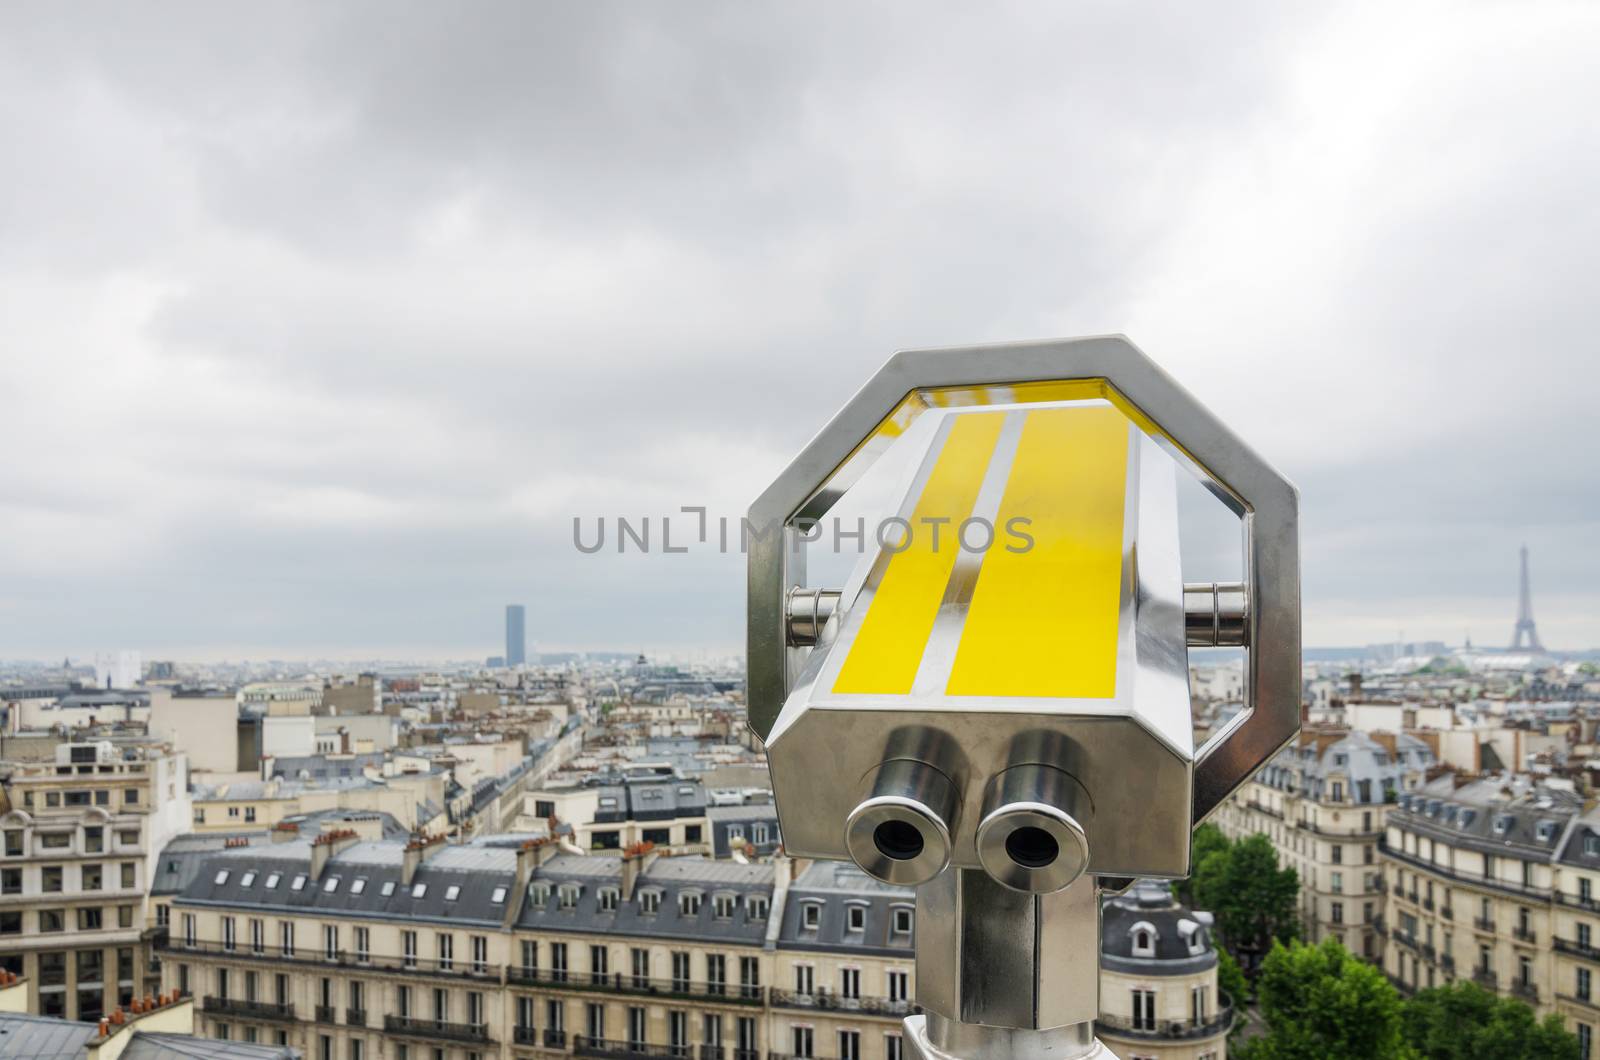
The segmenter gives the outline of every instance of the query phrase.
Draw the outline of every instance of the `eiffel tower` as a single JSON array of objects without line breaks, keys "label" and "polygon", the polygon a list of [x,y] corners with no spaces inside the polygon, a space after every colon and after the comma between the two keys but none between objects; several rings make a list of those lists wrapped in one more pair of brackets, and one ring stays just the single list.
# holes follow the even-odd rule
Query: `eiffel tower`
[{"label": "eiffel tower", "polygon": [[1532,614],[1530,586],[1528,568],[1528,550],[1525,545],[1520,548],[1521,570],[1520,575],[1519,614],[1515,625],[1513,641],[1510,650],[1515,651],[1525,650],[1541,653],[1545,650],[1540,641]]}]

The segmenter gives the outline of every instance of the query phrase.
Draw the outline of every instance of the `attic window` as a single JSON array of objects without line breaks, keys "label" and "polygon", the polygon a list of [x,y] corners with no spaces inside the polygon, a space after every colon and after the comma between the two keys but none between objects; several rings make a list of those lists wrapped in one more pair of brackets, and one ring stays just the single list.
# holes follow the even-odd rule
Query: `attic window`
[{"label": "attic window", "polygon": [[1549,842],[1554,839],[1556,828],[1553,822],[1545,821],[1539,823],[1537,833],[1539,841],[1544,842]]},{"label": "attic window", "polygon": [[892,926],[894,934],[910,934],[913,926],[913,910],[905,907],[897,907],[893,909]]},{"label": "attic window", "polygon": [[491,897],[491,904],[504,904],[508,890],[506,886],[498,886],[493,889]]},{"label": "attic window", "polygon": [[536,907],[542,908],[548,904],[550,889],[546,884],[536,883],[529,886],[529,902]]},{"label": "attic window", "polygon": [[396,888],[396,882],[392,880],[387,880],[382,885],[380,891],[380,897],[386,897],[392,896]]},{"label": "attic window", "polygon": [[297,874],[293,879],[291,883],[291,890],[298,892],[304,888],[307,878],[305,874]]},{"label": "attic window", "polygon": [[220,886],[226,884],[230,874],[229,870],[224,869],[217,872],[214,878],[214,885]]},{"label": "attic window", "polygon": [[1129,928],[1132,946],[1132,955],[1136,957],[1154,957],[1157,934],[1155,927],[1150,922],[1142,921]]},{"label": "attic window", "polygon": [[599,806],[604,809],[617,809],[618,801],[614,796],[604,796],[599,799]]},{"label": "attic window", "polygon": [[276,872],[268,873],[264,886],[267,889],[276,889],[281,879],[281,874]]},{"label": "attic window", "polygon": [[1467,828],[1475,821],[1477,814],[1475,810],[1467,809],[1463,809],[1461,813],[1460,826],[1463,829]]},{"label": "attic window", "polygon": [[866,906],[858,904],[852,904],[847,907],[847,930],[853,932],[865,931]]},{"label": "attic window", "polygon": [[734,914],[737,902],[736,895],[720,893],[714,896],[713,901],[715,916],[719,919],[731,919]]},{"label": "attic window", "polygon": [[1430,817],[1436,817],[1440,811],[1441,803],[1437,800],[1430,800],[1426,806],[1426,815]]},{"label": "attic window", "polygon": [[1493,828],[1494,832],[1498,835],[1502,835],[1509,831],[1514,819],[1509,815],[1500,815],[1495,820]]},{"label": "attic window", "polygon": [[603,887],[598,892],[599,909],[603,912],[613,912],[617,909],[620,893],[616,887]]},{"label": "attic window", "polygon": [[414,899],[420,899],[425,897],[429,886],[425,883],[420,882],[414,884],[411,891],[411,897]]},{"label": "attic window", "polygon": [[652,890],[650,891],[640,891],[639,896],[639,904],[641,913],[648,914],[656,914],[659,910],[661,892]]},{"label": "attic window", "polygon": [[576,885],[563,885],[559,891],[559,904],[562,909],[574,909],[581,893],[582,888]]},{"label": "attic window", "polygon": [[252,886],[256,878],[257,874],[254,870],[244,872],[238,885],[242,888],[247,888]]},{"label": "attic window", "polygon": [[765,920],[768,915],[768,899],[764,896],[751,895],[746,897],[746,903],[749,920]]},{"label": "attic window", "polygon": [[1346,766],[1348,760],[1346,754],[1335,754],[1334,763],[1337,766]]},{"label": "attic window", "polygon": [[325,893],[333,893],[337,891],[340,881],[340,877],[336,876],[332,876],[327,879],[324,884],[323,889]]},{"label": "attic window", "polygon": [[453,902],[458,900],[461,889],[459,885],[449,885],[445,891],[445,902]]},{"label": "attic window", "polygon": [[679,905],[680,913],[684,915],[698,915],[702,902],[702,896],[699,892],[688,891],[679,894]]},{"label": "attic window", "polygon": [[359,877],[353,880],[349,893],[352,895],[359,895],[363,893],[368,879],[364,877]]},{"label": "attic window", "polygon": [[816,902],[809,902],[802,905],[801,910],[802,927],[809,930],[817,930],[820,926],[821,904]]},{"label": "attic window", "polygon": [[678,795],[688,797],[692,797],[695,792],[694,787],[685,785],[678,788]]},{"label": "attic window", "polygon": [[1600,855],[1600,836],[1586,832],[1583,838],[1583,852],[1585,856],[1595,856]]}]

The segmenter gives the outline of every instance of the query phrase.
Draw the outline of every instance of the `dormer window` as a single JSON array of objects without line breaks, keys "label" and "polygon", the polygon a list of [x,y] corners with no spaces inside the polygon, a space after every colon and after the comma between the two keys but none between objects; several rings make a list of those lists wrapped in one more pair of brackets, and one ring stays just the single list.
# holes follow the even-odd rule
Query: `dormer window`
[{"label": "dormer window", "polygon": [[822,908],[820,903],[814,902],[806,902],[801,907],[801,924],[803,929],[814,931],[819,928]]},{"label": "dormer window", "polygon": [[580,885],[562,885],[558,891],[560,908],[569,910],[575,908],[582,889]]},{"label": "dormer window", "polygon": [[547,906],[550,895],[550,887],[543,883],[532,883],[528,889],[529,903],[540,910]]},{"label": "dormer window", "polygon": [[713,896],[714,913],[717,919],[725,920],[733,918],[737,903],[737,898],[734,894],[720,893]]},{"label": "dormer window", "polygon": [[1334,758],[1334,765],[1341,767],[1346,766],[1348,759],[1346,754],[1336,754]]},{"label": "dormer window", "polygon": [[749,920],[764,920],[768,917],[769,904],[766,896],[747,896],[746,903]]},{"label": "dormer window", "polygon": [[616,887],[604,887],[599,889],[598,894],[599,908],[601,912],[615,912],[618,907],[620,892]]},{"label": "dormer window", "polygon": [[1199,923],[1185,918],[1179,922],[1178,928],[1180,936],[1186,944],[1187,950],[1190,955],[1198,955],[1203,952],[1205,941],[1205,931]]},{"label": "dormer window", "polygon": [[702,896],[700,892],[694,891],[687,891],[679,894],[679,910],[681,915],[689,916],[698,915],[702,902]]},{"label": "dormer window", "polygon": [[1425,813],[1429,818],[1437,817],[1441,806],[1440,800],[1429,800],[1426,806]]},{"label": "dormer window", "polygon": [[865,930],[866,906],[861,904],[849,904],[847,908],[847,931],[854,932],[861,932]]},{"label": "dormer window", "polygon": [[1148,922],[1141,921],[1130,928],[1130,932],[1133,956],[1153,958],[1155,954],[1155,946],[1157,935],[1155,927]]},{"label": "dormer window", "polygon": [[1555,838],[1556,830],[1556,826],[1554,822],[1546,821],[1541,821],[1537,827],[1537,831],[1538,841],[1546,843],[1550,842]]},{"label": "dormer window", "polygon": [[1466,829],[1475,821],[1477,814],[1475,810],[1467,809],[1463,809],[1461,813],[1460,826],[1462,829]]},{"label": "dormer window", "polygon": [[638,898],[641,914],[653,915],[659,912],[661,892],[656,890],[640,891]]},{"label": "dormer window", "polygon": [[891,920],[893,933],[897,935],[909,935],[912,931],[914,920],[913,909],[906,907],[895,907],[892,911],[892,916]]},{"label": "dormer window", "polygon": [[769,830],[767,824],[763,823],[757,823],[752,826],[752,841],[758,845],[767,843],[769,839]]},{"label": "dormer window", "polygon": [[1600,837],[1593,833],[1586,832],[1583,837],[1583,855],[1592,857],[1600,855]]},{"label": "dormer window", "polygon": [[730,841],[738,841],[744,839],[744,832],[743,825],[738,823],[731,823],[728,827],[728,837]]},{"label": "dormer window", "polygon": [[1510,829],[1514,819],[1509,815],[1500,815],[1496,817],[1493,826],[1494,833],[1498,835],[1505,835]]},{"label": "dormer window", "polygon": [[685,785],[678,788],[678,795],[682,797],[693,797],[695,793],[694,787],[689,785]]}]

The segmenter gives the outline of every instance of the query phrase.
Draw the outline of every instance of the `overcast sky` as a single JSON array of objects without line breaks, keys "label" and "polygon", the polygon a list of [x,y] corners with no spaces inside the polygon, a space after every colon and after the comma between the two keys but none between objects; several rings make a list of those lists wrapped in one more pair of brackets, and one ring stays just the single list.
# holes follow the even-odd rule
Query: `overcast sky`
[{"label": "overcast sky", "polygon": [[527,602],[529,635],[542,647],[737,648],[743,639],[742,562],[713,555],[582,556],[571,545],[572,516],[657,515],[695,504],[735,519],[796,450],[897,348],[1124,332],[1224,416],[1302,489],[1306,643],[1337,646],[1406,637],[1504,643],[1512,633],[1518,545],[1532,547],[1536,619],[1553,648],[1600,646],[1600,464],[1595,454],[1600,258],[1600,6],[1589,2],[1480,4],[772,4],[738,3],[5,4],[0,23],[0,658],[53,657],[130,646],[149,657],[482,656],[498,650],[504,603]]}]

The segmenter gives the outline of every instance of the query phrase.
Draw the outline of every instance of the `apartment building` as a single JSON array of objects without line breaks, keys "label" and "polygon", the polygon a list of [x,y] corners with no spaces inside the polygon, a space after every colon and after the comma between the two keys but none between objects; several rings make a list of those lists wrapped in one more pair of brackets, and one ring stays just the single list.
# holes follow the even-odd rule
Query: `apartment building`
[{"label": "apartment building", "polygon": [[546,821],[552,817],[572,826],[574,841],[584,850],[620,850],[645,842],[680,853],[709,853],[711,833],[707,815],[709,801],[704,784],[697,780],[670,777],[665,779],[643,779],[608,785],[552,784],[524,794],[525,809],[518,824]]},{"label": "apartment building", "polygon": [[[1598,906],[1584,906],[1600,863],[1600,840],[1587,840],[1589,822],[1574,836],[1583,801],[1567,787],[1513,774],[1473,778],[1446,774],[1403,796],[1388,819],[1384,855],[1389,902],[1385,925],[1393,942],[1383,962],[1386,973],[1406,991],[1469,977],[1489,990],[1519,998],[1542,1014],[1561,1010],[1580,1035],[1591,1034],[1600,1014],[1589,1002],[1586,950]],[[1557,939],[1567,945],[1557,961]],[[1561,993],[1573,999],[1569,1004],[1557,1001]]]},{"label": "apartment building", "polygon": [[[616,855],[572,854],[548,839],[510,845],[500,836],[465,844],[372,842],[334,832],[315,839],[204,851],[170,906],[170,935],[164,944],[163,983],[198,996],[203,1033],[217,1038],[292,1045],[314,1060],[476,1060],[562,1056],[747,1060],[776,1057],[899,1060],[901,1020],[913,1011],[915,893],[879,884],[844,863],[813,862],[791,880],[787,859],[758,864],[659,855],[641,847]],[[1151,905],[1146,912],[1183,970],[1160,971],[1129,955],[1128,984],[1161,979],[1160,1023],[1132,1028],[1136,1055],[1181,1060],[1224,1054],[1190,1047],[1203,1039],[1177,1012],[1179,993],[1200,1008],[1203,1026],[1227,1028],[1216,1021],[1215,958],[1203,920]],[[1198,1003],[1186,976],[1207,989]]]},{"label": "apartment building", "polygon": [[1328,727],[1307,727],[1223,805],[1212,820],[1229,836],[1236,839],[1262,832],[1272,840],[1283,864],[1297,869],[1301,883],[1300,912],[1304,937],[1314,942],[1331,937],[1370,960],[1381,960],[1384,937],[1376,930],[1383,911],[1379,849],[1386,817],[1401,794],[1418,788],[1437,761],[1429,745],[1405,733],[1367,732]]},{"label": "apartment building", "polygon": [[1102,916],[1101,995],[1097,1033],[1114,1053],[1125,1060],[1222,1060],[1226,1055],[1226,1037],[1234,1021],[1231,1007],[1218,995],[1216,981],[1217,954],[1211,935],[1212,915],[1191,911],[1177,902],[1164,882],[1145,880],[1137,882],[1128,892],[1105,903]]},{"label": "apartment building", "polygon": [[28,1012],[77,1020],[96,1020],[119,1006],[160,989],[151,967],[145,896],[156,859],[168,840],[188,825],[187,761],[157,745],[120,746],[104,741],[59,744],[52,762],[0,764],[0,969],[23,977],[28,985]]}]

